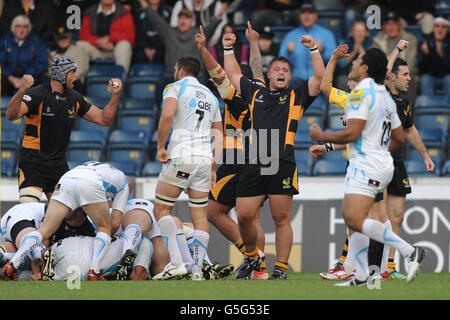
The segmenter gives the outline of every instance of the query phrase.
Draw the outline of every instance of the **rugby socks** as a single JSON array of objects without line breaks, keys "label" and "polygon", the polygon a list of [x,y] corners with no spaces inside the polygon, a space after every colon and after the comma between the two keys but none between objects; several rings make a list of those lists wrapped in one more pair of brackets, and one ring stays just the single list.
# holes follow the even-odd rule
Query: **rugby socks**
[{"label": "rugby socks", "polygon": [[39,244],[37,248],[31,252],[30,257],[33,261],[39,261],[41,258],[41,251],[45,249],[44,245],[42,243],[40,244]]},{"label": "rugby socks", "polygon": [[138,247],[137,252],[138,250],[134,263],[134,267],[138,266],[142,266],[147,272],[149,275],[149,268],[151,264],[151,260],[153,253],[153,246],[150,240],[146,237],[144,237],[141,243]]},{"label": "rugby socks", "polygon": [[384,248],[384,244],[372,239],[370,239],[369,243],[368,256],[368,260],[369,266],[373,267],[372,268],[370,272],[371,276],[374,272],[376,272],[375,268],[378,268],[378,272],[382,271],[381,270],[381,266],[383,255]]},{"label": "rugby socks", "polygon": [[165,241],[170,255],[171,263],[177,267],[183,264],[183,260],[177,241],[177,228],[172,216],[163,216],[158,222],[159,227],[162,235]]},{"label": "rugby socks", "polygon": [[287,272],[288,270],[288,264],[286,262],[276,261],[274,267],[274,269],[278,269],[284,272]]},{"label": "rugby socks", "polygon": [[33,250],[37,249],[41,243],[42,241],[42,236],[37,230],[29,233],[24,237],[20,246],[15,255],[11,260],[13,267],[17,270],[25,257],[33,252]]},{"label": "rugby socks", "polygon": [[241,241],[239,242],[234,244],[239,251],[240,253],[244,255],[246,250],[246,249],[245,245],[243,241]]},{"label": "rugby socks", "polygon": [[[356,270],[355,278],[360,281],[365,281],[368,277],[368,257],[369,237],[363,234],[358,232],[354,232],[349,239],[349,253],[354,257]],[[347,272],[350,270],[346,270]]]},{"label": "rugby socks", "polygon": [[207,247],[209,242],[210,234],[202,230],[195,229],[192,243],[191,248],[193,263],[192,273],[202,273],[202,269],[204,257],[207,251]]},{"label": "rugby socks", "polygon": [[193,262],[192,256],[188,246],[186,236],[183,229],[178,229],[176,235],[179,248],[182,258],[184,264],[185,264],[189,271],[192,266]]},{"label": "rugby socks", "polygon": [[[255,249],[251,251],[247,251],[247,249],[244,254],[251,260],[252,260],[256,259],[259,255],[260,250],[259,249],[258,247],[255,247]],[[265,269],[266,269],[266,265],[264,260],[263,259],[259,267],[260,270],[257,271],[261,271]]]},{"label": "rugby socks", "polygon": [[338,261],[338,264],[344,265],[344,263],[346,259],[348,252],[348,246],[349,236],[347,233],[347,235],[343,249],[340,257]]},{"label": "rugby socks", "polygon": [[392,271],[396,270],[396,264],[394,260],[394,258],[389,258],[388,261],[388,272],[392,272]]},{"label": "rugby socks", "polygon": [[105,255],[108,247],[111,242],[111,237],[107,234],[103,232],[97,232],[96,236],[94,239],[92,249],[92,258],[91,265],[90,269],[92,269],[97,273],[101,272],[101,261]]},{"label": "rugby socks", "polygon": [[375,240],[381,242],[390,246],[398,250],[403,256],[407,257],[414,252],[414,247],[405,241],[397,235],[387,226],[377,220],[366,218],[362,226],[362,233]]},{"label": "rugby socks", "polygon": [[135,254],[137,250],[136,251],[137,246],[141,243],[142,237],[142,231],[138,224],[130,224],[124,230],[122,239],[123,241],[123,246],[122,255],[128,250],[132,250]]},{"label": "rugby socks", "polygon": [[[382,262],[380,268],[382,273],[386,271],[390,271],[392,270],[388,270],[388,262],[390,251],[390,246],[388,245],[384,245]],[[390,220],[387,220],[384,225],[392,231],[392,226]]]}]

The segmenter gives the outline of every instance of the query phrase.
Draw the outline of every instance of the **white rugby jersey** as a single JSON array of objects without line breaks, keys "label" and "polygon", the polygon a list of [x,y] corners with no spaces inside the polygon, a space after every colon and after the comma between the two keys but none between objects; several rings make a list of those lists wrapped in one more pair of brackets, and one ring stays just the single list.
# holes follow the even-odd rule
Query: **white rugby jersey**
[{"label": "white rugby jersey", "polygon": [[129,188],[127,178],[123,172],[107,163],[98,162],[94,161],[90,161],[74,168],[63,175],[62,178],[69,177],[69,178],[86,179],[101,184],[105,190],[107,199],[112,199],[111,209],[116,209],[124,213],[126,207],[129,194]]},{"label": "white rugby jersey", "polygon": [[[8,210],[3,216],[0,223],[1,227],[1,233],[10,241],[9,236],[8,229],[12,228],[13,224],[22,220],[27,220],[34,221],[36,229],[39,229],[41,225],[44,218],[45,212],[45,203],[22,203],[16,205]],[[7,221],[11,222],[9,228],[7,226]]]},{"label": "white rugby jersey", "polygon": [[365,126],[358,140],[349,144],[349,161],[351,166],[369,173],[385,172],[389,170],[393,170],[393,160],[388,149],[392,130],[402,125],[397,113],[396,105],[391,96],[384,86],[378,84],[371,78],[366,78],[358,83],[354,90],[350,94],[347,100],[346,109],[346,119],[361,119],[366,120]]},{"label": "white rugby jersey", "polygon": [[199,83],[196,78],[189,76],[166,86],[163,93],[163,100],[169,98],[174,98],[178,100],[178,105],[177,110],[174,116],[168,152],[169,159],[194,155],[204,156],[212,158],[211,141],[211,129],[212,123],[221,121],[221,117],[218,100],[210,90],[205,86]]}]

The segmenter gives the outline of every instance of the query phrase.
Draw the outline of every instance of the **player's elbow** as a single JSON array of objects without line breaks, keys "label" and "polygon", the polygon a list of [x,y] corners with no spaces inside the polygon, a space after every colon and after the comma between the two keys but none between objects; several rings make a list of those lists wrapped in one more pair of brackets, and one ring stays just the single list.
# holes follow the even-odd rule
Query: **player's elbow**
[{"label": "player's elbow", "polygon": [[361,133],[354,130],[346,130],[344,137],[345,143],[352,143],[358,140],[361,134]]}]

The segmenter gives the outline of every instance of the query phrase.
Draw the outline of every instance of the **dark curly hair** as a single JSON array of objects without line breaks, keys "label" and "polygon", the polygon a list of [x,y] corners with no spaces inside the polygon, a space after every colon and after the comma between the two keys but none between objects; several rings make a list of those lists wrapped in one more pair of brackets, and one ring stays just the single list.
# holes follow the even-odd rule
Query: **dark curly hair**
[{"label": "dark curly hair", "polygon": [[385,53],[379,49],[375,48],[371,48],[366,51],[362,57],[362,63],[368,66],[367,74],[371,78],[373,78],[376,83],[383,85],[386,78],[387,68],[388,61]]}]

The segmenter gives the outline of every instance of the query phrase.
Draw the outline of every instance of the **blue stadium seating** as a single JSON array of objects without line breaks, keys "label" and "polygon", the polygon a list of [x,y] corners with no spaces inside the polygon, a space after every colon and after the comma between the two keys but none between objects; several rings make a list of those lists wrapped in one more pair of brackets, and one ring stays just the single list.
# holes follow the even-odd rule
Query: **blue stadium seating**
[{"label": "blue stadium seating", "polygon": [[129,176],[137,177],[142,175],[141,174],[140,166],[138,163],[134,162],[118,160],[116,161],[108,161],[109,164],[116,168],[120,170],[125,174]]},{"label": "blue stadium seating", "polygon": [[89,161],[102,161],[102,152],[100,149],[92,148],[85,148],[71,147],[69,146],[67,153],[67,157],[68,161],[72,161],[82,163]]},{"label": "blue stadium seating", "polygon": [[105,144],[105,138],[102,132],[98,131],[80,131],[76,130],[72,131],[67,153],[67,157],[69,161],[83,162],[92,161],[101,161],[102,154]]},{"label": "blue stadium seating", "polygon": [[148,145],[148,140],[147,136],[144,132],[140,131],[114,130],[111,134],[109,139],[108,148],[108,161],[116,161],[120,162],[123,161],[131,163],[134,163],[138,166],[139,170],[144,162],[145,155]]},{"label": "blue stadium seating", "polygon": [[315,98],[313,102],[309,107],[305,113],[305,114],[309,114],[319,112],[324,115],[326,114],[328,107],[328,99],[325,95],[321,93]]},{"label": "blue stadium seating", "polygon": [[9,160],[2,157],[1,166],[1,176],[9,177],[13,177],[17,175],[16,164]]},{"label": "blue stadium seating", "polygon": [[75,126],[77,130],[86,131],[97,131],[102,133],[105,139],[109,136],[110,128],[110,126],[102,126],[79,117],[76,121],[76,126]]},{"label": "blue stadium seating", "polygon": [[310,139],[309,132],[309,128],[307,131],[303,130],[297,130],[297,132],[295,136],[294,145],[295,148],[309,148],[313,143]]},{"label": "blue stadium seating", "polygon": [[309,148],[304,147],[300,148],[296,147],[294,150],[295,160],[298,161],[306,162],[309,166],[310,165],[314,162],[314,158],[309,152]]},{"label": "blue stadium seating", "polygon": [[21,137],[19,133],[17,131],[13,130],[4,130],[2,127],[1,136],[1,149],[13,149],[18,150],[21,144]]},{"label": "blue stadium seating", "polygon": [[421,38],[423,38],[423,34],[420,26],[416,25],[408,25],[404,27],[404,31],[412,34],[420,41]]},{"label": "blue stadium seating", "polygon": [[141,131],[145,132],[146,136],[150,137],[153,131],[153,124],[154,120],[153,115],[153,111],[147,110],[137,110],[131,109],[133,110],[120,110],[117,116],[118,120],[118,129],[123,130],[137,131]]},{"label": "blue stadium seating", "polygon": [[[104,109],[104,106],[105,108],[107,104],[109,104],[110,99],[110,95],[108,96],[103,97],[91,96],[86,96],[87,101],[96,107],[100,109]],[[119,99],[119,105],[121,104]],[[118,108],[120,108],[119,106]]]},{"label": "blue stadium seating", "polygon": [[128,96],[133,98],[146,99],[155,99],[156,90],[157,84],[161,79],[164,74],[164,65],[156,64],[134,64],[131,68],[129,77],[127,81],[127,88]]},{"label": "blue stadium seating", "polygon": [[445,145],[446,136],[444,132],[440,129],[421,129],[419,130],[418,130],[422,140],[425,145],[441,146]]},{"label": "blue stadium seating", "polygon": [[449,128],[449,117],[450,109],[446,110],[434,108],[429,108],[425,110],[424,108],[417,110],[415,117],[415,121],[416,125],[419,130],[426,129],[441,129],[444,135],[446,135]]},{"label": "blue stadium seating", "polygon": [[439,176],[439,165],[435,163],[435,169],[433,173],[430,173],[426,171],[425,165],[422,158],[422,160],[408,160],[404,161],[406,169],[408,176],[413,177],[434,177]]},{"label": "blue stadium seating", "polygon": [[12,130],[18,132],[21,138],[24,136],[25,124],[24,116],[14,121],[11,121],[6,119],[6,115],[2,114],[1,117],[1,129],[4,131],[10,131]]},{"label": "blue stadium seating", "polygon": [[132,78],[136,77],[145,77],[151,80],[155,80],[158,81],[164,73],[165,71],[165,66],[161,64],[135,64],[131,67],[128,80],[134,79]]},{"label": "blue stadium seating", "polygon": [[156,114],[157,109],[155,101],[152,99],[144,99],[132,98],[128,97],[128,98],[123,99],[123,103],[121,105],[121,109],[126,110],[146,110],[151,111]]},{"label": "blue stadium seating", "polygon": [[313,162],[306,161],[299,159],[301,160],[296,160],[296,161],[298,176],[311,176],[311,171],[313,163]]},{"label": "blue stadium seating", "polygon": [[148,161],[150,162],[146,162],[142,171],[142,176],[147,177],[157,177],[161,171],[162,167],[162,164],[158,161]]},{"label": "blue stadium seating", "polygon": [[344,110],[336,105],[335,104],[331,104],[328,111],[328,115],[327,119],[328,125],[327,127],[331,129],[343,129],[345,128],[343,125],[341,117],[345,114],[345,110]]},{"label": "blue stadium seating", "polygon": [[305,114],[302,116],[301,120],[298,125],[297,131],[308,131],[309,133],[310,126],[314,123],[318,124],[319,126],[323,128],[324,122],[324,115],[322,114],[311,114],[309,111],[311,110],[307,110]]},{"label": "blue stadium seating", "polygon": [[450,177],[450,160],[447,160],[444,164],[442,170],[442,176]]},{"label": "blue stadium seating", "polygon": [[123,67],[119,65],[111,64],[101,64],[95,63],[90,65],[86,78],[87,96],[104,97],[110,97],[111,95],[110,88],[108,87],[108,83],[111,78],[117,78],[121,80],[124,85],[126,78],[126,73]]},{"label": "blue stadium seating", "polygon": [[346,149],[341,150],[331,151],[324,154],[321,158],[321,159],[330,160],[340,160],[338,161],[345,160],[346,162],[347,158],[347,153]]},{"label": "blue stadium seating", "polygon": [[0,109],[2,114],[6,112],[7,108],[9,102],[12,97],[10,96],[1,96],[0,107],[1,107]]},{"label": "blue stadium seating", "polygon": [[343,38],[344,31],[345,25],[344,27],[344,22],[342,14],[342,11],[338,10],[326,10],[322,11],[319,11],[318,14],[319,17],[317,21],[318,24],[333,32],[337,42]]},{"label": "blue stadium seating", "polygon": [[416,98],[415,105],[415,110],[419,111],[420,110],[430,108],[439,108],[448,109],[449,104],[450,100],[450,97],[443,95],[421,95]]},{"label": "blue stadium seating", "polygon": [[345,175],[345,169],[347,164],[347,160],[328,160],[323,159],[316,161],[313,168],[313,176],[341,176]]},{"label": "blue stadium seating", "polygon": [[[428,153],[435,164],[436,166],[440,166],[443,160],[444,156],[444,148],[440,147],[427,146]],[[407,159],[409,160],[420,161],[424,161],[422,156],[420,154],[414,147],[410,146],[407,149]]]}]

